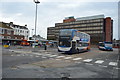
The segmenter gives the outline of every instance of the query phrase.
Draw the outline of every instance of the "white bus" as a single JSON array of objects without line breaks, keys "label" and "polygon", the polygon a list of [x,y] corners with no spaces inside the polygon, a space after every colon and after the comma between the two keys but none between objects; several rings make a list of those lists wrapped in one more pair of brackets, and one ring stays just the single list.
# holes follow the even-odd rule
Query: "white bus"
[{"label": "white bus", "polygon": [[58,51],[60,52],[73,53],[86,51],[90,50],[90,35],[86,33],[78,31],[79,30],[73,29],[61,29],[59,34],[59,38]]}]

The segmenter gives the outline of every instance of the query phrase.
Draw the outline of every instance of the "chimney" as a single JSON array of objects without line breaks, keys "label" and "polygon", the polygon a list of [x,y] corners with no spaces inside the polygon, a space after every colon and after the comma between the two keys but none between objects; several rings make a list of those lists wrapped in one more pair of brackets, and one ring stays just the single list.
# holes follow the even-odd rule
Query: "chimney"
[{"label": "chimney", "polygon": [[25,24],[25,27],[27,27],[27,24]]}]

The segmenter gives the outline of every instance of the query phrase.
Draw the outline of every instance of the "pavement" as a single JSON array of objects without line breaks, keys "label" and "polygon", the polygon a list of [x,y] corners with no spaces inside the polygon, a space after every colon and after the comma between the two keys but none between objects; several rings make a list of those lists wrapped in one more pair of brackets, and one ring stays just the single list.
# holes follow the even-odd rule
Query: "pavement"
[{"label": "pavement", "polygon": [[118,78],[118,70],[120,70],[120,67],[118,67],[118,49],[114,49],[114,51],[101,51],[96,48],[92,48],[90,51],[82,53],[78,53],[69,55],[64,53],[59,53],[57,50],[57,48],[48,48],[48,50],[44,50],[44,48],[36,48],[36,50],[35,52],[33,48],[27,46],[25,47],[21,47],[19,46],[15,47],[13,46],[9,49],[3,49],[3,73],[2,77],[5,78],[61,78],[62,76],[66,76],[66,75],[71,78]]}]

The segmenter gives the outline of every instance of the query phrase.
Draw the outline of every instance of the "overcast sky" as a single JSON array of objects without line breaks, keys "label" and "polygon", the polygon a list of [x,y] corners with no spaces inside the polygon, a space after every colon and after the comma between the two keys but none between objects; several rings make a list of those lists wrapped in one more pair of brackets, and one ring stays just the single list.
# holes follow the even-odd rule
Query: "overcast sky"
[{"label": "overcast sky", "polygon": [[[88,16],[99,15],[104,14],[106,18],[107,17],[111,17],[114,20],[113,25],[113,38],[119,39],[118,38],[118,1],[120,0],[100,0],[99,2],[94,0],[63,0],[65,1],[59,0],[38,0],[42,3],[38,4],[38,13],[37,30],[37,34],[38,34],[45,38],[47,37],[47,27],[54,27],[55,25],[55,23],[61,23],[65,17],[74,16],[75,18]],[[35,10],[35,2],[34,4],[33,0],[1,0],[2,4],[0,7],[0,21],[7,22],[13,22],[13,23],[18,25],[22,25],[22,26],[26,24],[30,31],[30,37],[31,35],[32,29],[34,29]]]}]

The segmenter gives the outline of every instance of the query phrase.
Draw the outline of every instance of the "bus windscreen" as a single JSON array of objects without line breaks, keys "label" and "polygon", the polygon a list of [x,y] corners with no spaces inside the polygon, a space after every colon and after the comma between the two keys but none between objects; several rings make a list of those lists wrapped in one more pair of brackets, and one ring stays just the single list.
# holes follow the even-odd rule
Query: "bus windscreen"
[{"label": "bus windscreen", "polygon": [[60,32],[60,36],[69,35],[73,34],[72,33],[72,31],[68,30],[63,30]]}]

